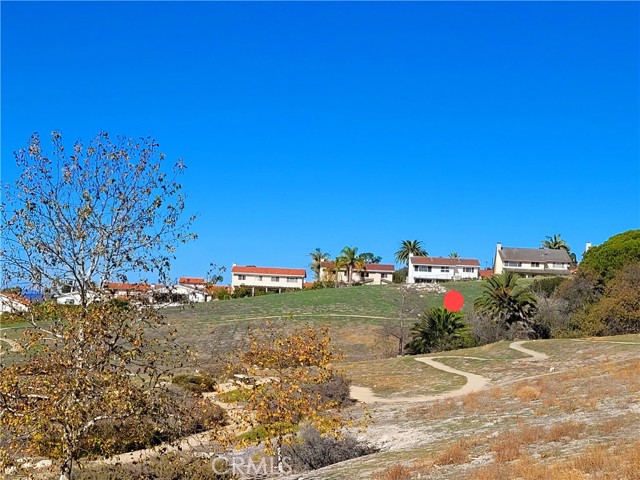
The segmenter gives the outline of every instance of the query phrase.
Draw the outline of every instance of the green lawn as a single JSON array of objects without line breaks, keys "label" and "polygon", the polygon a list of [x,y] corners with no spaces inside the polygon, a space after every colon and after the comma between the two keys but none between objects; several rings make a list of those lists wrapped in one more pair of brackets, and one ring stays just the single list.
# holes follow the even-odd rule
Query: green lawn
[{"label": "green lawn", "polygon": [[[397,316],[400,295],[396,286],[383,285],[381,286],[364,286],[334,289],[330,288],[326,289],[272,294],[258,297],[227,300],[194,305],[194,307],[170,309],[166,311],[167,318],[190,322],[218,324],[245,320],[279,316],[313,320],[320,319],[329,319],[336,322],[348,322],[350,317],[366,318],[370,323],[377,324],[383,323],[384,319]],[[465,310],[481,293],[482,281],[466,282],[444,283],[445,288],[459,290],[466,299]],[[442,306],[443,295],[424,294],[422,299],[425,307]]]},{"label": "green lawn", "polygon": [[[256,328],[260,320],[283,318],[296,325],[306,322],[329,327],[334,342],[349,360],[363,360],[379,357],[379,338],[377,333],[381,326],[398,317],[400,295],[396,285],[384,285],[315,290],[266,295],[258,297],[217,301],[180,308],[167,309],[164,313],[168,321],[177,328],[180,340],[205,356],[226,352],[245,337],[247,328]],[[482,292],[482,282],[467,282],[444,283],[445,288],[459,290],[466,299],[465,311]],[[422,293],[423,307],[442,306],[443,295]]]}]

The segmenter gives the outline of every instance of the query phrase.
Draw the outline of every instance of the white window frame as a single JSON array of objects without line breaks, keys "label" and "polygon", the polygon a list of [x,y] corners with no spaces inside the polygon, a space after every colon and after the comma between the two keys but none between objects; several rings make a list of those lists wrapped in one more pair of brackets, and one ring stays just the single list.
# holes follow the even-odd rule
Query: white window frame
[{"label": "white window frame", "polygon": [[280,277],[278,276],[272,276],[271,279],[272,282],[278,283],[280,281]]}]

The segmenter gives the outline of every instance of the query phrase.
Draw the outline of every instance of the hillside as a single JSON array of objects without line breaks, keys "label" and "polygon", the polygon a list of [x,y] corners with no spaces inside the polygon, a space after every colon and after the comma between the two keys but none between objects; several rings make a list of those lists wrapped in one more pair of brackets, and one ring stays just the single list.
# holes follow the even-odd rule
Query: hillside
[{"label": "hillside", "polygon": [[[167,320],[177,328],[181,342],[195,346],[196,351],[206,354],[226,351],[242,339],[247,328],[252,328],[263,320],[280,318],[296,323],[308,322],[329,327],[334,342],[344,353],[348,360],[380,358],[378,333],[382,326],[398,318],[401,295],[396,285],[386,285],[300,291],[197,304],[180,308],[168,308],[165,313]],[[455,289],[461,292],[465,298],[465,310],[470,307],[475,299],[481,294],[482,282],[476,281],[445,283],[446,288]],[[417,299],[425,307],[442,306],[443,294],[416,292]]]},{"label": "hillside", "polygon": [[[516,350],[507,342],[430,356],[445,365],[483,377],[488,382],[478,391],[464,395],[455,395],[464,380],[458,375],[448,374],[416,362],[414,358],[381,360],[373,372],[348,368],[356,385],[369,385],[385,401],[367,404],[372,423],[361,438],[380,447],[379,453],[330,466],[305,475],[305,479],[338,479],[371,478],[378,480],[440,479],[449,480],[470,479],[475,480],[514,479],[533,480],[640,479],[640,443],[636,434],[640,430],[640,335],[582,340],[550,340],[526,342],[523,346],[534,351],[530,355]],[[412,401],[411,396],[435,393],[436,399],[428,401]],[[401,375],[400,381],[392,372]]]}]

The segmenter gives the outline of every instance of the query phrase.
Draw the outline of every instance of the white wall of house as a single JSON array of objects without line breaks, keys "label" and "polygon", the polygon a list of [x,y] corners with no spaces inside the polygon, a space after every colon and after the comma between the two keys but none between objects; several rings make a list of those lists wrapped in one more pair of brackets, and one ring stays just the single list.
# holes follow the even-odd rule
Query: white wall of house
[{"label": "white wall of house", "polygon": [[439,265],[415,265],[410,259],[408,267],[407,283],[419,283],[425,281],[443,281],[450,280],[473,279],[479,278],[479,266],[469,265],[459,265],[455,266]]},{"label": "white wall of house", "polygon": [[79,292],[70,292],[66,293],[60,295],[56,297],[56,301],[58,304],[71,305],[81,305],[81,297]]},{"label": "white wall of house", "polygon": [[200,303],[206,302],[209,296],[203,291],[199,289],[192,286],[177,284],[172,288],[172,292],[181,295],[186,295],[189,302]]},{"label": "white wall of house", "polygon": [[28,306],[20,302],[15,299],[0,293],[0,313],[7,313],[24,312],[28,310]]},{"label": "white wall of house", "polygon": [[494,258],[494,275],[498,275],[502,273],[504,268],[503,262],[501,257],[499,253],[498,252],[502,249],[502,245],[501,243],[497,243],[496,250]]},{"label": "white wall of house", "polygon": [[269,274],[251,274],[235,273],[232,274],[232,286],[234,289],[239,286],[243,285],[247,287],[268,288],[274,289],[281,288],[290,288],[303,289],[304,277],[298,276],[292,276]]}]

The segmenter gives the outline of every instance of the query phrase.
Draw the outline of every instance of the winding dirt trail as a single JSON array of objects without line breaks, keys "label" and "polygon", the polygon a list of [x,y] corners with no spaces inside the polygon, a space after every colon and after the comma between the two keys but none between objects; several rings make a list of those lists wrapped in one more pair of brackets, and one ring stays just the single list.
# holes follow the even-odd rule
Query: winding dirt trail
[{"label": "winding dirt trail", "polygon": [[[444,393],[432,395],[422,395],[387,398],[379,397],[369,387],[352,386],[350,390],[351,398],[366,403],[387,403],[392,404],[403,403],[424,402],[444,399],[462,396],[474,392],[484,389],[490,381],[490,378],[456,369],[434,360],[440,358],[458,358],[478,360],[488,360],[484,358],[461,356],[438,356],[434,357],[423,357],[415,358],[415,360],[426,364],[436,369],[449,373],[465,377],[468,381],[462,387]],[[509,348],[528,355],[530,357],[516,360],[540,361],[549,358],[546,354],[534,351],[523,347],[522,344],[529,341],[524,340],[510,343]]]},{"label": "winding dirt trail", "polygon": [[10,350],[13,352],[19,352],[23,351],[19,343],[15,341],[5,338],[0,337],[0,342],[4,342],[6,343],[10,346]]},{"label": "winding dirt trail", "polygon": [[536,361],[548,359],[548,355],[528,349],[522,346],[523,342],[524,343],[530,342],[530,340],[523,341],[519,341],[513,342],[509,345],[509,348],[520,352],[526,354],[530,356],[530,358],[518,359],[521,360]]}]

